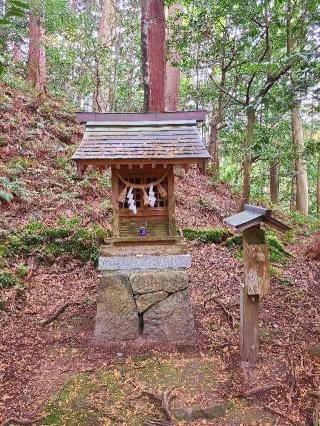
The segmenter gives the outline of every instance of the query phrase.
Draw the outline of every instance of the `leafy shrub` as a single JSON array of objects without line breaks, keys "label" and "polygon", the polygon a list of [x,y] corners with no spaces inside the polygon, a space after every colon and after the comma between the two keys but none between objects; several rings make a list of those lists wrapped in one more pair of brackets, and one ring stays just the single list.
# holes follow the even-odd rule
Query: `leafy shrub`
[{"label": "leafy shrub", "polygon": [[203,243],[208,244],[214,243],[218,243],[226,239],[230,235],[230,231],[225,228],[210,228],[206,229],[200,228],[184,228],[183,233],[184,237],[189,240],[193,240],[197,239]]}]

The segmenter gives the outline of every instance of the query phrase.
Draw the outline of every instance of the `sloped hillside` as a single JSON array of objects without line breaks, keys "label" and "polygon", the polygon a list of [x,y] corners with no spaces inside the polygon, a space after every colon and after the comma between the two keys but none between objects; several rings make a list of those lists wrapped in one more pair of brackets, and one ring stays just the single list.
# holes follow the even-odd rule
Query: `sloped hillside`
[{"label": "sloped hillside", "polygon": [[[217,397],[232,404],[235,412],[232,422],[229,417],[212,420],[210,424],[254,424],[249,420],[237,419],[238,395],[246,390],[267,386],[267,391],[255,394],[249,401],[239,403],[243,411],[259,408],[260,412],[271,413],[279,424],[310,424],[315,401],[309,394],[320,389],[320,371],[319,358],[307,348],[320,340],[320,262],[304,255],[309,239],[308,227],[299,224],[282,243],[276,235],[270,234],[269,241],[273,256],[271,294],[261,303],[260,334],[260,362],[255,368],[240,368],[238,350],[239,328],[239,291],[243,270],[239,240],[217,229],[224,228],[223,218],[237,210],[238,200],[226,183],[213,185],[209,177],[201,176],[195,168],[186,174],[178,169],[176,179],[177,218],[180,231],[190,238],[187,242],[193,257],[193,265],[189,272],[190,287],[198,338],[197,346],[176,347],[168,346],[147,348],[126,344],[95,348],[91,339],[99,277],[95,266],[99,246],[109,234],[111,221],[110,176],[107,171],[102,174],[95,170],[89,170],[84,179],[78,180],[75,167],[69,159],[81,137],[82,130],[63,101],[44,98],[2,86],[0,90],[0,260],[1,382],[0,420],[10,416],[34,418],[45,410],[51,396],[59,390],[65,381],[77,373],[88,374],[99,369],[112,367],[117,361],[117,353],[122,352],[126,361],[130,355],[171,354],[184,357],[213,356],[217,358]],[[215,234],[194,234],[191,228],[214,228]],[[264,425],[262,417],[254,421]],[[59,317],[52,317],[62,307]],[[58,421],[46,424],[65,424]]]}]

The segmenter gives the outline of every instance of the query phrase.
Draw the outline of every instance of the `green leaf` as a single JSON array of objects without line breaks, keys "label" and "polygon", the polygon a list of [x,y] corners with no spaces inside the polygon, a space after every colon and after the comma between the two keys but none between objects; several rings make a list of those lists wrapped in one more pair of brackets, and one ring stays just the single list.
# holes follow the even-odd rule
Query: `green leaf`
[{"label": "green leaf", "polygon": [[1,18],[0,21],[0,25],[2,26],[10,24],[10,20],[6,18]]},{"label": "green leaf", "polygon": [[6,16],[11,17],[9,16],[23,17],[25,15],[23,11],[20,9],[14,7],[10,7],[12,8],[9,8],[6,14]]},{"label": "green leaf", "polygon": [[17,8],[28,9],[29,9],[29,3],[18,0],[10,0],[10,3],[17,7]]}]

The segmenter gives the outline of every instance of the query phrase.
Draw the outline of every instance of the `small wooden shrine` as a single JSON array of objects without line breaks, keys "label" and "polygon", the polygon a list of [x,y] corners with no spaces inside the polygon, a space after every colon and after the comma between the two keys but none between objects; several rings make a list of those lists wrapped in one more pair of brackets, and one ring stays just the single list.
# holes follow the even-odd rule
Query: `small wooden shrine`
[{"label": "small wooden shrine", "polygon": [[174,166],[182,166],[186,168],[191,164],[196,164],[203,171],[209,155],[202,141],[196,124],[205,120],[205,112],[180,112],[176,113],[121,113],[117,114],[101,113],[78,113],[78,120],[86,124],[85,132],[81,143],[72,158],[77,164],[80,177],[88,166],[96,166],[102,168],[111,167],[112,178],[113,232],[109,245],[100,248],[99,267],[101,274],[94,333],[95,339],[113,341],[139,339],[153,340],[190,341],[195,334],[192,310],[188,290],[187,268],[191,267],[191,257],[185,245],[177,241],[175,217],[174,184]]},{"label": "small wooden shrine", "polygon": [[81,143],[72,158],[77,164],[79,176],[82,176],[86,168],[90,165],[102,168],[111,167],[112,173],[112,189],[113,223],[112,244],[135,244],[143,242],[174,242],[176,237],[176,227],[174,209],[175,205],[174,196],[174,166],[182,166],[186,168],[191,164],[197,164],[200,169],[204,171],[205,163],[210,157],[201,139],[201,137],[196,124],[205,120],[205,111],[196,112],[158,113],[78,113],[78,121],[86,123],[85,132]]}]

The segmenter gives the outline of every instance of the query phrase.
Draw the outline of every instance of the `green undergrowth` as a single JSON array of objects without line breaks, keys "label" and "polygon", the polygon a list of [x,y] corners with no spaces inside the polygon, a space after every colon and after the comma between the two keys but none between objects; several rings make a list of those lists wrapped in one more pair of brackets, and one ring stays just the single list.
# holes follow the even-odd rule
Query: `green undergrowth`
[{"label": "green undergrowth", "polygon": [[[273,235],[266,235],[266,243],[269,249],[270,263],[275,264],[287,265],[289,259],[292,255],[286,250],[284,245],[277,236]],[[242,248],[243,240],[242,235],[238,234],[231,237],[227,239],[226,244],[227,248],[232,248],[237,247],[238,249],[236,253],[236,256],[241,259],[243,258]]]},{"label": "green undergrowth", "polygon": [[219,243],[226,240],[230,235],[232,235],[230,231],[226,228],[183,228],[183,236],[188,240],[198,240],[203,243],[208,244],[215,243]]},{"label": "green undergrowth", "polygon": [[[57,226],[49,226],[36,220],[29,223],[24,227],[16,231],[6,232],[0,230],[0,261],[5,267],[7,261],[21,256],[26,257],[35,256],[38,260],[50,263],[54,261],[56,257],[67,255],[71,255],[77,259],[84,261],[92,260],[96,263],[98,259],[98,249],[101,243],[109,236],[109,232],[99,225],[94,225],[91,227],[85,227],[81,226],[81,220],[78,216],[70,219],[60,218]],[[23,277],[25,271],[21,267],[16,270],[17,275]]]}]

